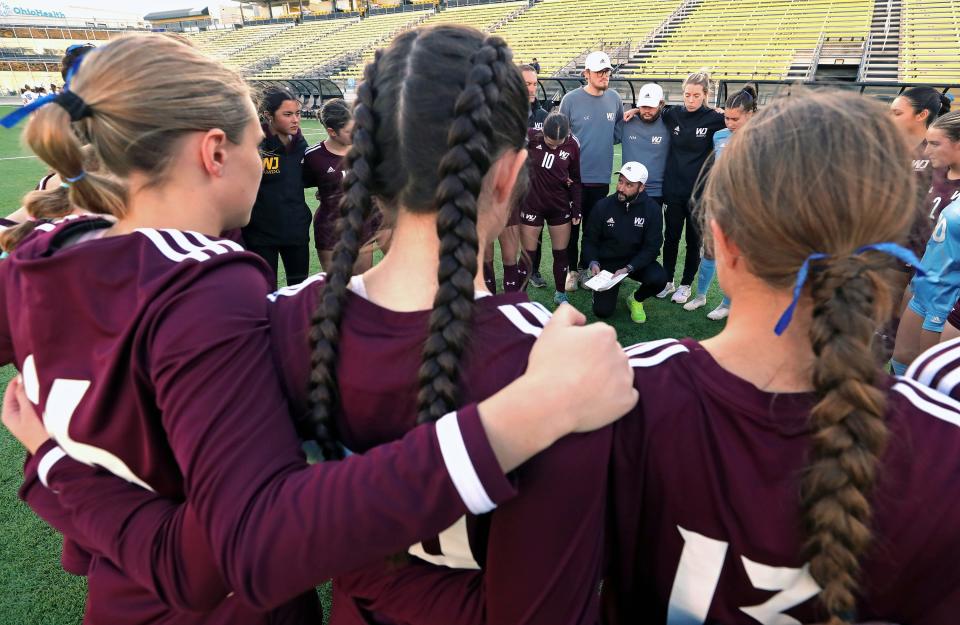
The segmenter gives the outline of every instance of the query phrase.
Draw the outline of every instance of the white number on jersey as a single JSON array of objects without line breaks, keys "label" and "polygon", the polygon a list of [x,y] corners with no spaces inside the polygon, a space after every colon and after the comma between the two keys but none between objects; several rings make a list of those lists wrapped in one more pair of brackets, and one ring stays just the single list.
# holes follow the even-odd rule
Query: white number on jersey
[{"label": "white number on jersey", "polygon": [[555,155],[551,153],[545,153],[541,164],[543,168],[551,169],[555,160]]},{"label": "white number on jersey", "polygon": [[947,223],[945,216],[941,215],[941,216],[933,231],[931,238],[935,243],[942,243],[946,239]]},{"label": "white number on jersey", "polygon": [[[702,625],[705,621],[721,575],[729,544],[677,526],[684,540],[684,544],[671,592],[668,609],[667,625]],[[810,575],[807,564],[801,568],[776,567],[760,564],[741,556],[741,560],[752,585],[757,589],[771,591],[780,591],[762,604],[754,606],[744,606],[739,609],[762,625],[801,625],[800,621],[783,613],[815,596],[822,590]]]},{"label": "white number on jersey", "polygon": [[[75,411],[92,384],[89,380],[78,380],[57,378],[52,383],[42,417],[46,430],[62,449],[75,460],[91,465],[97,465],[124,479],[152,491],[151,486],[133,473],[123,460],[108,451],[95,446],[75,441],[70,437],[69,427]],[[31,353],[24,361],[22,373],[25,391],[29,400],[38,407],[40,403],[39,388],[39,380],[34,357]]]},{"label": "white number on jersey", "polygon": [[461,517],[456,523],[445,530],[437,537],[440,547],[441,555],[428,554],[425,550],[421,542],[409,548],[408,552],[418,558],[435,565],[444,566],[455,569],[479,569],[480,565],[476,561],[471,550],[467,530],[466,517]]},{"label": "white number on jersey", "polygon": [[942,198],[938,196],[938,197],[934,198],[931,211],[928,218],[933,219],[935,216],[938,208],[941,203]]}]

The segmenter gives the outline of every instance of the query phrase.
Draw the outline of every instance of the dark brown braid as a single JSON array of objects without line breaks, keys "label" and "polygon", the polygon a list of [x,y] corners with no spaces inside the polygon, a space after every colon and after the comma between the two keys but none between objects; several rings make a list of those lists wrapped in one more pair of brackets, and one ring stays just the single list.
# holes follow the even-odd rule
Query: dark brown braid
[{"label": "dark brown braid", "polygon": [[420,377],[419,419],[436,419],[455,405],[458,361],[465,348],[473,302],[473,281],[477,266],[477,198],[491,162],[507,149],[521,150],[525,138],[528,107],[524,84],[502,39],[487,37],[473,29],[448,24],[405,31],[368,66],[358,91],[352,149],[348,155],[341,219],[343,227],[311,333],[313,347],[309,428],[328,459],[341,457],[332,420],[338,408],[335,365],[348,283],[361,241],[360,232],[376,198],[387,222],[395,220],[397,210],[418,214],[437,214],[440,249],[439,285]]},{"label": "dark brown braid", "polygon": [[871,495],[880,476],[882,455],[888,436],[885,420],[885,373],[875,351],[875,331],[886,323],[894,309],[890,274],[880,270],[892,264],[877,252],[853,253],[864,245],[904,241],[914,217],[905,207],[915,205],[915,177],[911,175],[910,149],[879,102],[853,94],[827,90],[808,91],[793,86],[790,97],[774,98],[737,131],[709,174],[701,207],[707,224],[712,220],[737,247],[751,273],[772,287],[787,292],[795,284],[798,270],[813,252],[829,256],[813,263],[809,284],[812,317],[808,333],[814,358],[810,381],[819,399],[810,416],[811,447],[807,467],[800,479],[799,519],[804,527],[803,556],[809,560],[811,574],[822,589],[820,600],[833,625],[855,619],[861,566],[871,544]]},{"label": "dark brown braid", "polygon": [[338,403],[337,394],[336,366],[340,336],[340,323],[347,296],[348,285],[362,244],[363,226],[373,211],[372,198],[373,177],[379,158],[375,140],[377,121],[373,108],[378,67],[383,51],[378,49],[374,60],[365,67],[363,82],[357,88],[357,99],[354,111],[355,123],[352,146],[345,159],[344,191],[340,204],[340,217],[337,222],[337,238],[321,301],[312,319],[310,338],[312,350],[309,389],[310,416],[306,435],[318,442],[325,459],[342,459],[344,450],[338,445],[334,413]]},{"label": "dark brown braid", "polygon": [[808,469],[801,482],[801,503],[807,538],[805,549],[813,577],[822,583],[821,601],[834,622],[852,619],[857,603],[856,595],[861,558],[871,542],[871,509],[869,498],[876,482],[880,459],[889,436],[885,422],[886,394],[879,386],[881,372],[875,351],[876,329],[886,320],[885,312],[892,309],[892,297],[886,279],[878,269],[867,265],[861,256],[829,261],[826,268],[813,274],[811,292],[814,305],[810,336],[814,353],[813,382],[819,401],[811,413],[812,444]]},{"label": "dark brown braid", "polygon": [[478,239],[476,226],[478,198],[483,178],[490,166],[490,145],[492,141],[491,108],[500,98],[501,80],[508,66],[512,68],[512,55],[505,41],[498,37],[488,37],[471,59],[471,67],[465,88],[457,99],[454,109],[455,117],[449,131],[449,149],[440,162],[440,183],[435,197],[438,209],[437,228],[440,245],[439,285],[429,323],[430,334],[424,346],[423,361],[419,372],[418,423],[434,421],[456,407],[458,399],[459,367],[461,357],[468,344],[474,301],[474,280],[477,270]]}]

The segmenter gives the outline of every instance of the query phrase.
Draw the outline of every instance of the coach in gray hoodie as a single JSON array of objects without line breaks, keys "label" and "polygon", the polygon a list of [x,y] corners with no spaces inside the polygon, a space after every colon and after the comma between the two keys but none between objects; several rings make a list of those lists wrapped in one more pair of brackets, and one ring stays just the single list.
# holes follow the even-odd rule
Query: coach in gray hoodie
[{"label": "coach in gray hoodie", "polygon": [[[583,184],[582,207],[583,221],[587,220],[594,205],[608,195],[612,176],[614,144],[620,142],[624,122],[622,100],[617,92],[608,90],[612,66],[608,55],[603,52],[592,52],[586,58],[584,74],[587,85],[564,95],[559,110],[570,119],[572,130],[581,147],[581,180]],[[578,269],[583,269],[583,259],[579,259],[579,223],[574,221],[568,251],[568,255],[571,269],[565,285],[568,292],[577,289]]]}]

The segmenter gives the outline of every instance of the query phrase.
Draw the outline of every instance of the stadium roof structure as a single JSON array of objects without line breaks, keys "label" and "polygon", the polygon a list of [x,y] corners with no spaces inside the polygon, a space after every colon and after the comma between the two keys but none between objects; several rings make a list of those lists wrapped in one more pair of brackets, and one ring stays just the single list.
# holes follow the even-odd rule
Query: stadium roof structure
[{"label": "stadium roof structure", "polygon": [[145,15],[143,19],[147,21],[174,20],[179,19],[202,17],[208,17],[210,14],[208,6],[201,9],[184,9],[165,11],[155,12]]}]

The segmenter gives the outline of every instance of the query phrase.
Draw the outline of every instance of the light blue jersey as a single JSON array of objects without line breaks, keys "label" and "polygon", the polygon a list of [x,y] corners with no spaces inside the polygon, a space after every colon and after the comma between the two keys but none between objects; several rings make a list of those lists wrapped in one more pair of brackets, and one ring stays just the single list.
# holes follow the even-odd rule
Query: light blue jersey
[{"label": "light blue jersey", "polygon": [[724,148],[731,138],[733,133],[730,129],[724,128],[724,129],[717,131],[714,135],[713,139],[715,159],[719,157]]},{"label": "light blue jersey", "polygon": [[926,318],[935,323],[943,323],[960,296],[960,199],[951,203],[942,212],[929,240],[920,265],[926,272],[925,276],[915,276],[911,284],[916,302],[926,313]]}]

